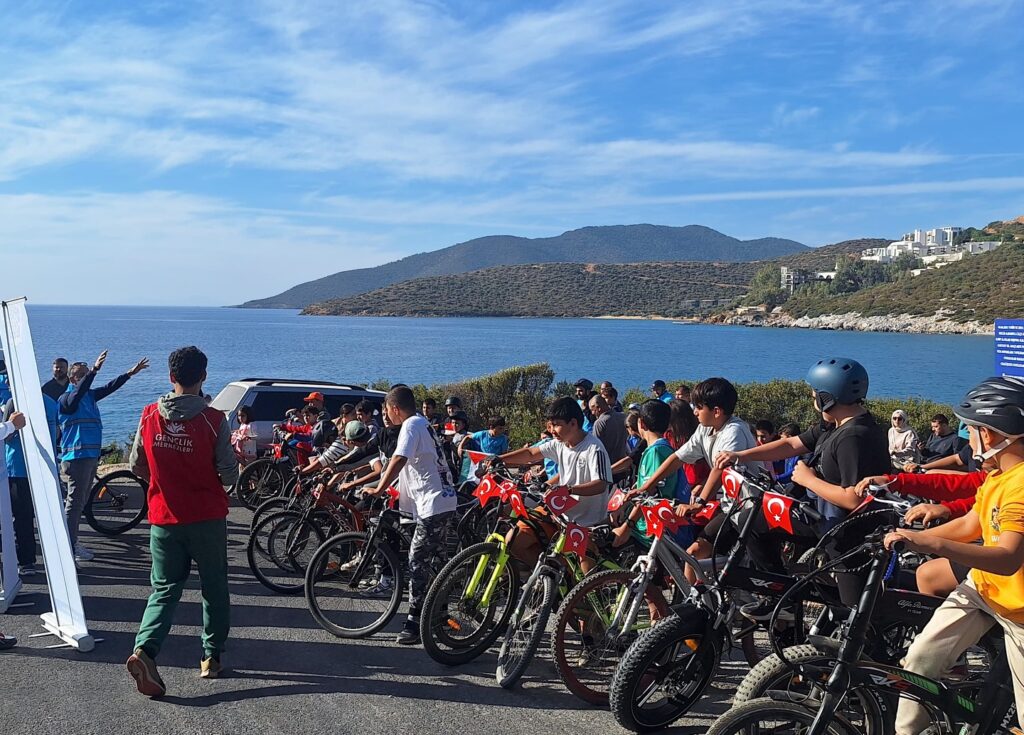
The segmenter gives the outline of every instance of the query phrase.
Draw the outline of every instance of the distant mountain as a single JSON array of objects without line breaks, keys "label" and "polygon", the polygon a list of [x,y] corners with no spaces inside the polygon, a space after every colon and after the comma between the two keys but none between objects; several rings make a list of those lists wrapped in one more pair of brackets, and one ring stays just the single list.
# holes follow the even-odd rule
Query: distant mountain
[{"label": "distant mountain", "polygon": [[575,263],[554,263],[500,266],[471,272],[414,279],[372,291],[309,306],[303,313],[321,315],[581,317],[612,316],[636,316],[687,317],[726,305],[743,296],[760,263],[738,263],[676,262],[655,264],[646,262],[621,264]]},{"label": "distant mountain", "polygon": [[771,237],[742,241],[706,227],[695,225],[674,227],[640,224],[581,228],[553,237],[535,239],[509,236],[486,236],[431,252],[417,254],[376,267],[344,271],[298,285],[276,296],[246,302],[241,306],[255,308],[303,308],[311,304],[358,294],[416,278],[463,273],[501,265],[544,263],[613,263],[698,261],[707,262],[721,261],[740,262],[770,259],[811,250],[795,241]]}]

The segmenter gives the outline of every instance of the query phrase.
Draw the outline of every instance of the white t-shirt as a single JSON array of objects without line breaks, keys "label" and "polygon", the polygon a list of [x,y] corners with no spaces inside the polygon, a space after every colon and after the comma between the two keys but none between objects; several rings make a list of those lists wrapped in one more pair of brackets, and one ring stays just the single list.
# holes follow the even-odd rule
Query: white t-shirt
[{"label": "white t-shirt", "polygon": [[588,433],[580,443],[571,448],[562,442],[553,440],[542,443],[536,447],[544,458],[558,462],[560,484],[571,486],[584,484],[597,480],[602,480],[606,483],[604,492],[590,496],[572,496],[580,502],[564,515],[567,519],[579,525],[591,527],[606,522],[608,514],[607,507],[609,496],[608,490],[612,481],[611,461],[603,443],[592,434]]},{"label": "white t-shirt", "polygon": [[[756,441],[746,422],[734,416],[716,433],[711,427],[701,425],[686,443],[675,452],[676,456],[685,463],[691,464],[702,459],[710,466],[714,468],[714,461],[721,452],[739,452],[756,446]],[[756,472],[765,467],[761,461],[737,462],[751,472]],[[727,497],[719,488],[719,499],[722,503],[722,508],[727,511],[732,505],[732,499]]]},{"label": "white t-shirt", "polygon": [[399,473],[400,503],[407,497],[411,500],[411,507],[401,506],[403,510],[409,510],[415,519],[427,518],[456,509],[457,499],[441,444],[425,418],[418,414],[404,421],[401,426],[394,455],[406,458],[407,462]]}]

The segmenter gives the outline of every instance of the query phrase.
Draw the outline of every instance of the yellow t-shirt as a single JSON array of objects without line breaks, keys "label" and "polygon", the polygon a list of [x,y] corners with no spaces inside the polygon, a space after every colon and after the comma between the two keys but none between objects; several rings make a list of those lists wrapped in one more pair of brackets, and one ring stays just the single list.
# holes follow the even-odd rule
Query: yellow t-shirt
[{"label": "yellow t-shirt", "polygon": [[[1024,535],[1024,462],[1005,472],[992,472],[979,488],[974,509],[980,521],[983,546],[997,546],[1001,532],[1014,532]],[[975,569],[972,573],[972,578],[980,594],[1000,616],[1017,623],[1024,623],[1024,569],[1018,569],[1013,575],[1003,576]]]}]

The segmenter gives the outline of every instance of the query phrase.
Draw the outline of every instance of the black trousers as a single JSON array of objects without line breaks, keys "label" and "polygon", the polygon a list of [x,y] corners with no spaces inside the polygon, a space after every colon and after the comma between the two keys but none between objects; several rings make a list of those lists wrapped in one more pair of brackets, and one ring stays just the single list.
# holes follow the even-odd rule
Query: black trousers
[{"label": "black trousers", "polygon": [[36,558],[36,547],[34,529],[34,512],[28,478],[9,478],[15,538],[15,544],[18,563],[22,566],[35,564]]}]

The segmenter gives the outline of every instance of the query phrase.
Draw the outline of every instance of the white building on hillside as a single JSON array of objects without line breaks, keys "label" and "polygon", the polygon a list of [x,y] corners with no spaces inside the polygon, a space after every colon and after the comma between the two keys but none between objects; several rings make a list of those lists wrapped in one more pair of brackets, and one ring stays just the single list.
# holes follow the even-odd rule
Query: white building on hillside
[{"label": "white building on hillside", "polygon": [[885,247],[862,250],[862,260],[887,264],[893,262],[903,255],[919,258],[927,265],[952,262],[959,260],[966,256],[995,250],[1001,243],[994,241],[957,243],[957,239],[963,231],[961,227],[944,227],[925,231],[918,229],[904,235],[902,239],[891,243]]}]

